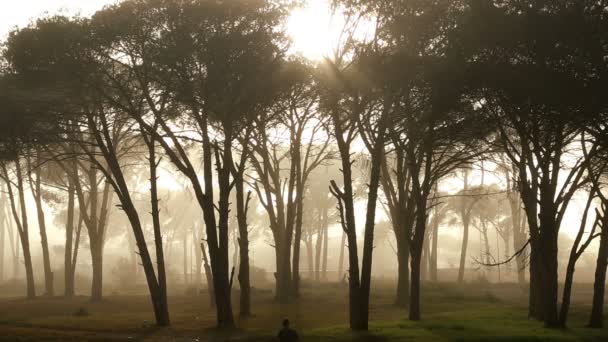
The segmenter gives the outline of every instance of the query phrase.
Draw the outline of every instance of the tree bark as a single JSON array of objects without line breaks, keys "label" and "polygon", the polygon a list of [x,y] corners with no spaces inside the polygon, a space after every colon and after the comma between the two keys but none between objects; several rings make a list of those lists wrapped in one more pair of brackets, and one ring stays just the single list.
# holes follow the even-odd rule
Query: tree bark
[{"label": "tree bark", "polygon": [[[340,246],[339,262],[338,267],[338,280],[342,280],[344,276],[344,254],[346,243],[346,234],[343,232],[342,234]],[[311,272],[312,270],[312,257],[311,259]],[[312,252],[311,250],[311,254],[312,256]]]},{"label": "tree bark", "polygon": [[[19,210],[17,207],[12,185],[5,165],[2,164],[3,177],[6,183],[14,220],[19,234],[19,239],[21,243],[22,251],[24,259],[24,265],[26,274],[27,292],[27,299],[34,299],[36,296],[33,269],[29,243],[29,229],[28,225],[23,178],[19,159],[14,159],[15,172],[17,180],[17,188],[19,204]],[[21,214],[21,218],[19,216],[18,210]]]},{"label": "tree bark", "polygon": [[72,297],[74,294],[74,277],[72,265],[73,245],[74,228],[75,204],[75,191],[73,183],[70,177],[68,177],[68,190],[67,188],[68,198],[67,216],[66,227],[66,234],[64,258],[64,297]]},{"label": "tree bark", "polygon": [[597,258],[594,283],[594,288],[590,321],[589,323],[589,327],[594,328],[603,328],[604,315],[603,317],[607,265],[608,267],[608,215],[606,212],[606,206],[604,206],[601,227],[601,232]]},{"label": "tree bark", "polygon": [[[163,247],[163,240],[161,231],[160,214],[157,183],[157,170],[158,164],[156,156],[156,147],[155,140],[147,138],[144,132],[143,136],[148,146],[149,158],[150,180],[151,210],[153,225],[155,244],[155,249],[157,269],[157,283],[151,284],[154,286],[149,286],[153,303],[157,326],[170,326],[170,320],[167,296],[167,286],[164,254]],[[146,277],[150,279],[153,277]]]},{"label": "tree bark", "polygon": [[[460,215],[463,226],[463,237],[461,247],[461,251],[459,267],[458,278],[458,283],[461,284],[464,282],[464,275],[466,264],[467,249],[468,245],[469,235],[470,215],[470,211],[466,204],[466,201],[463,197],[460,210]],[[463,189],[466,193],[469,187],[468,181],[469,171],[465,169],[464,174],[464,184]]]},{"label": "tree bark", "polygon": [[401,307],[406,307],[409,305],[410,293],[410,280],[409,278],[410,274],[409,263],[410,251],[408,239],[397,239],[397,257],[398,261],[397,286],[395,304]]},{"label": "tree bark", "polygon": [[246,197],[244,193],[244,185],[243,174],[244,170],[239,170],[239,174],[237,174],[236,185],[237,216],[239,235],[238,240],[240,255],[238,279],[240,288],[240,317],[247,317],[251,315],[251,291],[250,276],[249,253],[249,240],[247,218],[248,207],[251,196],[251,192],[248,192]]},{"label": "tree bark", "polygon": [[[45,218],[43,206],[41,183],[40,160],[40,155],[39,157],[40,150],[36,151],[36,165],[31,165],[30,159],[31,155],[27,156],[28,162],[28,179],[30,184],[30,188],[35,202],[36,209],[41,242],[43,260],[43,264],[45,280],[45,296],[54,296],[54,286],[53,273],[51,268]],[[34,176],[32,176],[32,171],[34,172]]]}]

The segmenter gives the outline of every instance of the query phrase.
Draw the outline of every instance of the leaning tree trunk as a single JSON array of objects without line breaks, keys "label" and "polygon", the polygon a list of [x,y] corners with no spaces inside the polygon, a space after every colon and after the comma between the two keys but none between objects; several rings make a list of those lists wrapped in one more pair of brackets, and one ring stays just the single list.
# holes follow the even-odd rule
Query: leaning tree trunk
[{"label": "leaning tree trunk", "polygon": [[[155,146],[155,141],[145,138],[148,147],[149,155],[150,179],[150,188],[152,216],[155,244],[155,248],[157,271],[158,278],[153,280],[154,270],[153,268],[145,270],[153,274],[147,274],[147,278],[152,300],[155,310],[156,324],[159,326],[170,326],[170,320],[167,296],[167,287],[163,241],[161,230],[160,215],[157,182],[157,168],[160,161],[157,162]],[[140,247],[140,255],[142,246]],[[154,280],[154,283],[149,283]]]},{"label": "leaning tree trunk", "polygon": [[[42,194],[39,149],[36,154],[36,165],[31,165],[29,155],[28,158],[28,177],[31,190],[35,203],[41,243],[45,281],[45,295],[50,296],[54,296],[54,286],[53,273],[51,267],[47,235],[46,228],[46,224],[43,206]],[[34,171],[34,176],[32,176],[32,171]]]},{"label": "leaning tree trunk", "polygon": [[603,214],[601,222],[601,232],[595,272],[594,287],[591,314],[589,325],[592,328],[602,328],[604,319],[603,315],[605,291],[606,275],[608,263],[608,215],[606,212],[606,206],[604,206]]},{"label": "leaning tree trunk", "polygon": [[36,297],[34,280],[33,267],[30,250],[29,239],[29,229],[28,225],[24,186],[20,163],[18,159],[14,159],[15,171],[17,178],[17,186],[19,201],[19,206],[21,214],[20,218],[15,201],[15,196],[12,190],[12,185],[8,178],[8,173],[4,164],[2,166],[3,175],[7,183],[7,186],[13,217],[16,224],[23,253],[27,287],[27,299],[33,299]]},{"label": "leaning tree trunk", "polygon": [[[344,264],[344,254],[346,242],[346,235],[343,231],[340,246],[339,262],[338,267],[338,280],[342,280],[344,276],[344,268],[343,270]],[[311,272],[312,270],[312,258],[311,260]]]}]

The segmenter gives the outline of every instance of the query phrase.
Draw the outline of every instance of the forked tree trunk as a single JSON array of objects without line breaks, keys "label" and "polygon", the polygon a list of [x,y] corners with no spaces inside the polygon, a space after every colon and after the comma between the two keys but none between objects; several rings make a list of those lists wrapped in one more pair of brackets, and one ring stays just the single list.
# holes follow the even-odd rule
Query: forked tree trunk
[{"label": "forked tree trunk", "polygon": [[421,262],[421,254],[422,252],[420,248],[412,248],[412,252],[411,259],[412,257],[411,272],[411,282],[409,310],[409,320],[415,321],[419,321],[421,318],[420,297],[421,289],[421,272],[420,268]]},{"label": "forked tree trunk", "polygon": [[[10,181],[6,166],[7,165],[2,164],[3,179],[5,179],[6,183],[13,216],[19,235],[19,241],[21,242],[21,246],[24,259],[24,265],[26,274],[27,296],[28,299],[34,299],[36,296],[32,261],[31,257],[29,241],[29,229],[28,224],[23,177],[20,164],[18,159],[15,159],[14,161],[17,184],[16,184],[19,203],[19,210],[15,201],[15,195],[13,191],[13,186]],[[19,218],[19,211],[21,215]]]}]

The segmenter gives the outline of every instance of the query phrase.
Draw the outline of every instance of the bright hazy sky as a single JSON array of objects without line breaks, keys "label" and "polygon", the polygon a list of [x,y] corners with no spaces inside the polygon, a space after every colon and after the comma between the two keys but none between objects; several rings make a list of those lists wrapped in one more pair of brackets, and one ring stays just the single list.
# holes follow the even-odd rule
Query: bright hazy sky
[{"label": "bright hazy sky", "polygon": [[[319,59],[326,55],[331,53],[333,44],[335,44],[343,21],[332,16],[329,10],[328,0],[309,0],[305,7],[294,11],[288,23],[288,32],[293,38],[292,51],[313,59]],[[106,5],[118,2],[114,0],[0,0],[7,3],[11,2],[10,6],[5,4],[0,12],[0,39],[5,38],[9,31],[17,27],[24,27],[33,20],[47,14],[53,15],[58,13],[70,15],[79,14],[83,16],[89,16]]]},{"label": "bright hazy sky", "polygon": [[115,0],[2,0],[2,8],[0,11],[0,37],[5,37],[7,33],[16,26],[21,27],[25,26],[32,20],[42,16],[46,13],[51,14],[55,14],[59,13],[66,14],[80,14],[87,16],[93,13],[107,4],[115,3]]}]

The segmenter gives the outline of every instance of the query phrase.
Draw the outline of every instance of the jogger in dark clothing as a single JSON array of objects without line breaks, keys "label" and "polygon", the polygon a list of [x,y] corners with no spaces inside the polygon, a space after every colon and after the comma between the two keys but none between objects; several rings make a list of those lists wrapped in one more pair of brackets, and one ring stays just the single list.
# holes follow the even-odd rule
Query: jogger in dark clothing
[{"label": "jogger in dark clothing", "polygon": [[279,332],[278,334],[278,338],[280,342],[292,342],[299,341],[299,338],[297,332],[289,327],[290,323],[288,319],[284,319],[283,322],[283,326]]}]

